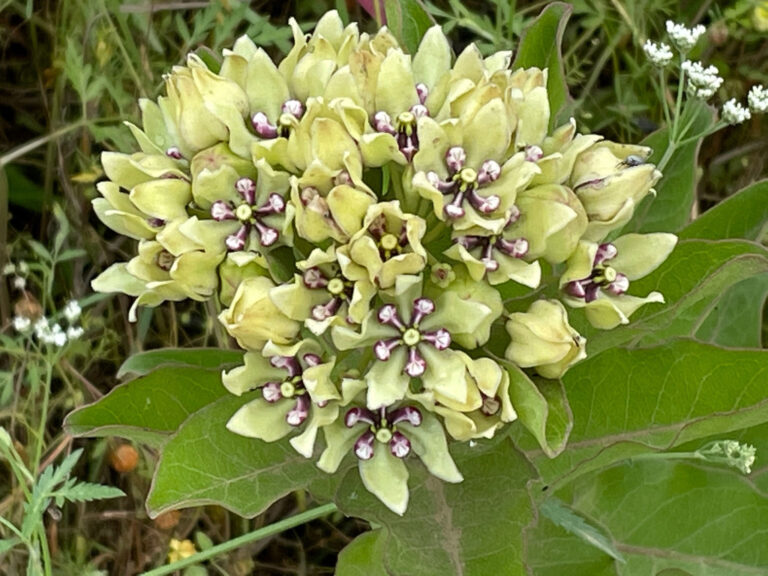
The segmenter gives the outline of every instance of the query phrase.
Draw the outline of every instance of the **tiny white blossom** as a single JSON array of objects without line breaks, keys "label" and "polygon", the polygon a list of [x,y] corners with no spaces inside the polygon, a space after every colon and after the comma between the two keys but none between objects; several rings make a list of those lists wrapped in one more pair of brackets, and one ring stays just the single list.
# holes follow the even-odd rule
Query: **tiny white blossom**
[{"label": "tiny white blossom", "polygon": [[24,290],[26,286],[26,279],[23,277],[19,276],[15,276],[13,279],[12,283],[14,288],[18,290]]},{"label": "tiny white blossom", "polygon": [[683,54],[689,52],[697,42],[700,37],[706,32],[705,26],[699,25],[691,29],[687,28],[683,24],[675,23],[670,20],[666,21],[666,30],[674,46]]},{"label": "tiny white blossom", "polygon": [[84,329],[79,326],[69,326],[66,332],[66,335],[69,340],[76,340],[80,338],[84,333]]},{"label": "tiny white blossom", "polygon": [[38,339],[42,339],[50,333],[50,328],[48,322],[46,318],[42,317],[35,322],[34,327],[35,334]]},{"label": "tiny white blossom", "polygon": [[740,124],[751,118],[750,110],[734,99],[731,99],[724,104],[722,108],[722,117],[724,121],[731,125]]},{"label": "tiny white blossom", "polygon": [[16,271],[16,266],[12,263],[8,263],[4,266],[2,271],[3,275],[10,275],[15,273]]},{"label": "tiny white blossom", "polygon": [[750,110],[755,113],[764,113],[768,112],[768,89],[764,88],[763,85],[756,85],[751,88],[747,97]]},{"label": "tiny white blossom", "polygon": [[73,300],[66,303],[63,313],[67,320],[71,323],[75,321],[80,317],[82,311],[77,301]]},{"label": "tiny white blossom", "polygon": [[28,331],[31,325],[31,320],[24,316],[15,316],[13,319],[13,326],[16,331],[20,333],[24,333]]},{"label": "tiny white blossom", "polygon": [[67,336],[58,323],[57,323],[47,329],[49,330],[42,336],[41,341],[46,344],[51,344],[60,348],[66,344],[67,340]]},{"label": "tiny white blossom", "polygon": [[27,262],[22,260],[23,261],[19,261],[18,266],[18,272],[22,275],[28,275],[29,271],[30,271],[29,266]]},{"label": "tiny white blossom", "polygon": [[712,97],[722,84],[723,80],[719,75],[718,69],[714,66],[710,66],[705,68],[701,62],[687,60],[682,63],[681,68],[688,77],[686,89],[689,96],[706,100]]},{"label": "tiny white blossom", "polygon": [[666,67],[672,60],[673,54],[669,45],[662,43],[657,44],[649,40],[643,45],[643,49],[648,59],[654,66],[662,68]]}]

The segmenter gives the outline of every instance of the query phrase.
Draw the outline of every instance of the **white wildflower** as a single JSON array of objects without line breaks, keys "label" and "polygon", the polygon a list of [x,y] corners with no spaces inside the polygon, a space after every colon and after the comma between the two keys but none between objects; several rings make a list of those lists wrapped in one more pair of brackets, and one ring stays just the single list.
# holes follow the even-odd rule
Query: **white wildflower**
[{"label": "white wildflower", "polygon": [[71,323],[75,321],[80,317],[82,311],[77,301],[73,300],[66,303],[63,313],[67,320]]},{"label": "white wildflower", "polygon": [[50,332],[50,328],[47,319],[43,317],[39,319],[35,322],[34,327],[35,334],[39,340],[43,340]]},{"label": "white wildflower", "polygon": [[681,24],[675,23],[670,20],[666,21],[666,30],[674,46],[684,55],[691,50],[706,30],[704,26],[700,25],[690,29]]},{"label": "white wildflower", "polygon": [[66,332],[66,337],[70,340],[76,340],[80,338],[84,333],[84,329],[79,326],[69,326]]},{"label": "white wildflower", "polygon": [[15,264],[11,263],[7,263],[3,268],[2,271],[3,275],[10,275],[15,273],[16,272],[16,268]]},{"label": "white wildflower", "polygon": [[751,118],[750,110],[734,99],[731,99],[724,104],[722,108],[722,117],[724,121],[731,125],[740,124]]},{"label": "white wildflower", "polygon": [[12,284],[15,289],[20,290],[24,290],[26,287],[26,280],[24,277],[20,276],[15,276],[13,279]]},{"label": "white wildflower", "polygon": [[20,333],[26,333],[31,326],[31,320],[24,316],[15,316],[12,321],[14,330]]},{"label": "white wildflower", "polygon": [[750,110],[755,113],[764,113],[768,112],[768,89],[764,88],[763,85],[756,85],[751,88],[747,97]]},{"label": "white wildflower", "polygon": [[642,46],[646,56],[653,66],[664,68],[672,61],[673,54],[669,45],[662,43],[657,44],[649,40]]},{"label": "white wildflower", "polygon": [[30,270],[27,262],[22,260],[23,261],[19,261],[18,266],[18,273],[25,276],[28,275]]},{"label": "white wildflower", "polygon": [[688,77],[686,89],[689,96],[705,100],[710,99],[723,83],[723,79],[719,75],[718,69],[714,66],[710,66],[705,68],[701,62],[686,60],[681,66],[682,70]]}]

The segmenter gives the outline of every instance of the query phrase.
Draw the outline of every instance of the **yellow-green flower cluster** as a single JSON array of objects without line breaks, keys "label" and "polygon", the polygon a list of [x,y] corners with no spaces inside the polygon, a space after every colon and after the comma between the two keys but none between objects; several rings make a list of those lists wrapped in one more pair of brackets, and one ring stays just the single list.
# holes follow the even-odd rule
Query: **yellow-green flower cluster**
[{"label": "yellow-green flower cluster", "polygon": [[[218,298],[226,308],[218,318],[246,352],[243,366],[224,373],[222,382],[232,393],[251,397],[226,425],[236,433],[269,442],[288,437],[293,448],[333,474],[347,457],[356,458],[365,487],[400,515],[408,503],[408,460],[416,455],[432,474],[450,483],[463,480],[449,452],[449,442],[489,438],[517,417],[508,392],[511,365],[557,379],[586,354],[585,339],[570,326],[566,306],[584,309],[591,324],[605,330],[624,323],[641,304],[664,301],[659,293],[633,297],[630,283],[657,268],[677,241],[671,234],[625,235],[608,242],[628,221],[661,174],[647,160],[649,149],[603,141],[599,136],[578,134],[573,120],[551,132],[545,69],[510,69],[510,52],[483,57],[473,44],[454,58],[448,41],[437,26],[428,31],[415,55],[406,54],[387,30],[365,35],[330,11],[307,37],[292,20],[295,46],[278,65],[246,37],[240,38],[214,71],[193,54],[166,77],[167,97],[142,102],[143,128],[130,126],[142,151],[133,154],[105,153],[102,158],[108,181],[100,184],[95,210],[106,226],[140,241],[136,257],[107,269],[94,283],[95,289],[136,295],[135,305],[155,306],[166,300]],[[495,324],[501,327],[506,351],[504,360],[485,352]],[[500,290],[511,284],[532,295],[505,305]],[[536,299],[544,277],[556,279],[547,298]]]}]

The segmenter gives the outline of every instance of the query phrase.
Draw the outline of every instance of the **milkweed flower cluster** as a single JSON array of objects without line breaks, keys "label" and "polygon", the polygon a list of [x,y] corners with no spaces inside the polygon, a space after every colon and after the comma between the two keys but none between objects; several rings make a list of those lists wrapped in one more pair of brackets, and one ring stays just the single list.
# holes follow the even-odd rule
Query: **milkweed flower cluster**
[{"label": "milkweed flower cluster", "polygon": [[409,462],[418,457],[430,473],[449,483],[463,478],[451,456],[448,443],[489,438],[517,417],[509,395],[510,371],[526,370],[556,379],[586,355],[586,340],[569,323],[569,310],[582,310],[595,327],[606,330],[625,323],[641,305],[664,301],[661,293],[634,294],[633,282],[660,266],[677,242],[674,234],[617,235],[661,175],[647,160],[651,150],[578,133],[574,120],[551,131],[545,70],[511,68],[509,51],[484,58],[473,44],[455,58],[439,26],[428,30],[415,54],[406,54],[388,30],[365,35],[330,11],[307,37],[292,20],[295,46],[278,65],[244,36],[213,66],[192,55],[166,77],[167,96],[141,101],[143,128],[129,125],[141,149],[135,153],[104,152],[102,161],[108,180],[99,184],[94,210],[107,226],[139,241],[137,254],[128,262],[114,264],[94,281],[95,290],[130,294],[136,298],[132,311],[166,301],[219,299],[225,308],[218,318],[245,352],[243,365],[223,373],[223,384],[231,393],[249,398],[226,424],[231,431],[269,443],[287,438],[293,448],[330,474],[352,458],[367,489],[398,514],[407,510]]}]

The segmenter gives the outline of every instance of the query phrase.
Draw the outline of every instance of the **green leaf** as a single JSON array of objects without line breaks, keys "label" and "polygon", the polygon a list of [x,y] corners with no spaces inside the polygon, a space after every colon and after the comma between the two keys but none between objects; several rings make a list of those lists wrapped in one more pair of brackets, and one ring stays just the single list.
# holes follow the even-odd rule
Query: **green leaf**
[{"label": "green leaf", "polygon": [[67,416],[64,425],[69,434],[76,436],[103,436],[116,435],[157,446],[180,427],[183,422],[193,413],[228,393],[221,383],[220,372],[184,366],[161,368],[147,375],[117,387],[98,401],[75,411]]},{"label": "green leaf", "polygon": [[1,556],[10,550],[22,541],[17,537],[13,537],[6,539],[0,539],[0,556]]},{"label": "green leaf", "polygon": [[558,498],[553,497],[544,501],[539,508],[540,513],[552,522],[613,558],[623,563],[626,562],[609,537],[605,535],[602,531],[588,523],[585,519],[578,515]]},{"label": "green leaf", "polygon": [[768,515],[768,500],[745,478],[735,472],[685,463],[647,461],[625,463],[577,481],[572,488],[570,500],[575,509],[605,526],[612,534],[617,546],[627,560],[626,565],[617,565],[617,573],[621,576],[658,573],[664,570],[682,570],[696,575],[719,576],[748,576],[768,573],[768,547],[764,546],[765,519]]},{"label": "green leaf", "polygon": [[[535,383],[521,370],[510,363],[505,363],[510,379],[509,396],[518,416],[518,420],[528,432],[534,436],[542,450],[550,457],[554,457],[564,449],[573,424],[571,411],[561,382],[537,378]],[[521,427],[513,425],[513,434],[522,433]]]},{"label": "green leaf", "polygon": [[45,193],[42,186],[30,179],[15,165],[8,165],[3,168],[7,179],[0,177],[0,186],[7,186],[8,201],[10,205],[20,207],[35,213],[39,213],[43,210],[45,198]]},{"label": "green leaf", "polygon": [[746,279],[768,272],[768,251],[756,244],[744,241],[726,240],[719,241],[701,240],[687,240],[679,243],[675,250],[660,268],[649,276],[631,284],[630,293],[644,295],[654,290],[661,292],[667,301],[665,305],[654,304],[646,306],[633,315],[631,324],[609,331],[598,331],[587,335],[589,355],[594,355],[606,349],[620,345],[648,345],[683,336],[693,336],[718,300],[731,287]]},{"label": "green leaf", "polygon": [[[647,196],[636,209],[634,216],[621,233],[638,232],[672,232],[682,229],[690,220],[691,211],[696,198],[696,183],[697,161],[702,140],[695,140],[677,149],[663,171],[664,175],[655,188],[658,194]],[[682,123],[692,122],[692,127],[688,134],[704,133],[713,124],[713,109],[701,102],[695,101],[693,105],[686,107],[687,113],[680,118]],[[663,128],[644,139],[641,144],[654,148],[654,152],[649,161],[658,164],[668,147],[668,135],[667,128]]]},{"label": "green leaf", "polygon": [[389,576],[383,565],[384,557],[386,551],[387,535],[385,530],[377,529],[362,534],[354,539],[351,543],[344,548],[339,555],[335,571],[335,576]]},{"label": "green leaf", "polygon": [[425,8],[421,0],[382,0],[384,4],[388,27],[408,53],[415,54],[422,38],[426,32],[435,22]]},{"label": "green leaf", "polygon": [[164,348],[137,353],[127,359],[120,367],[117,374],[117,378],[123,378],[129,375],[142,376],[162,366],[193,366],[206,369],[220,369],[228,365],[242,363],[243,357],[243,351],[216,349],[218,348],[186,348],[182,349]]},{"label": "green leaf", "polygon": [[[430,475],[418,461],[409,458],[410,498],[408,509],[402,518],[387,509],[363,487],[356,469],[352,469],[341,482],[337,496],[337,504],[347,514],[364,518],[381,526],[389,534],[383,559],[371,555],[374,565],[368,568],[367,574],[382,563],[389,575],[444,576],[448,574],[467,576],[509,576],[523,574],[522,530],[532,517],[531,501],[525,485],[532,477],[531,467],[506,439],[493,442],[478,442],[473,448],[466,444],[452,445],[452,454],[464,476],[464,482],[449,485]],[[362,573],[363,554],[359,554],[358,572]]]},{"label": "green leaf", "polygon": [[730,288],[717,302],[710,313],[701,324],[695,335],[698,340],[731,347],[758,348],[762,347],[763,311],[768,293],[768,274],[762,274],[743,281]]},{"label": "green leaf", "polygon": [[71,502],[81,502],[120,497],[126,496],[123,491],[115,487],[85,482],[81,482],[62,490],[58,490],[53,496],[59,497]]},{"label": "green leaf", "polygon": [[524,33],[519,44],[517,53],[512,69],[535,67],[548,70],[547,88],[551,113],[550,120],[550,128],[554,127],[557,123],[558,112],[567,104],[570,99],[565,78],[561,48],[562,40],[566,24],[572,12],[572,7],[562,2],[553,2],[547,6],[529,28]]},{"label": "green leaf", "polygon": [[287,438],[277,442],[268,443],[235,434],[226,429],[225,424],[241,405],[253,399],[252,396],[238,397],[227,395],[189,417],[174,436],[164,445],[147,501],[147,507],[153,517],[169,510],[216,503],[241,516],[252,517],[262,512],[276,500],[294,491],[306,488],[321,476],[331,478],[317,468],[314,461],[299,455],[290,445]]},{"label": "green leaf", "polygon": [[768,180],[762,180],[736,193],[706,212],[679,233],[681,238],[704,238],[711,239],[742,238],[754,240],[759,240],[764,236],[768,222]]},{"label": "green leaf", "polygon": [[765,383],[768,379],[768,350],[730,350],[688,340],[677,340],[659,347],[636,349],[612,348],[572,368],[562,379],[575,420],[568,446],[556,459],[550,459],[530,440],[526,453],[538,468],[544,481],[561,485],[572,478],[637,454],[666,450],[689,441],[768,422],[768,401],[765,397]]}]

